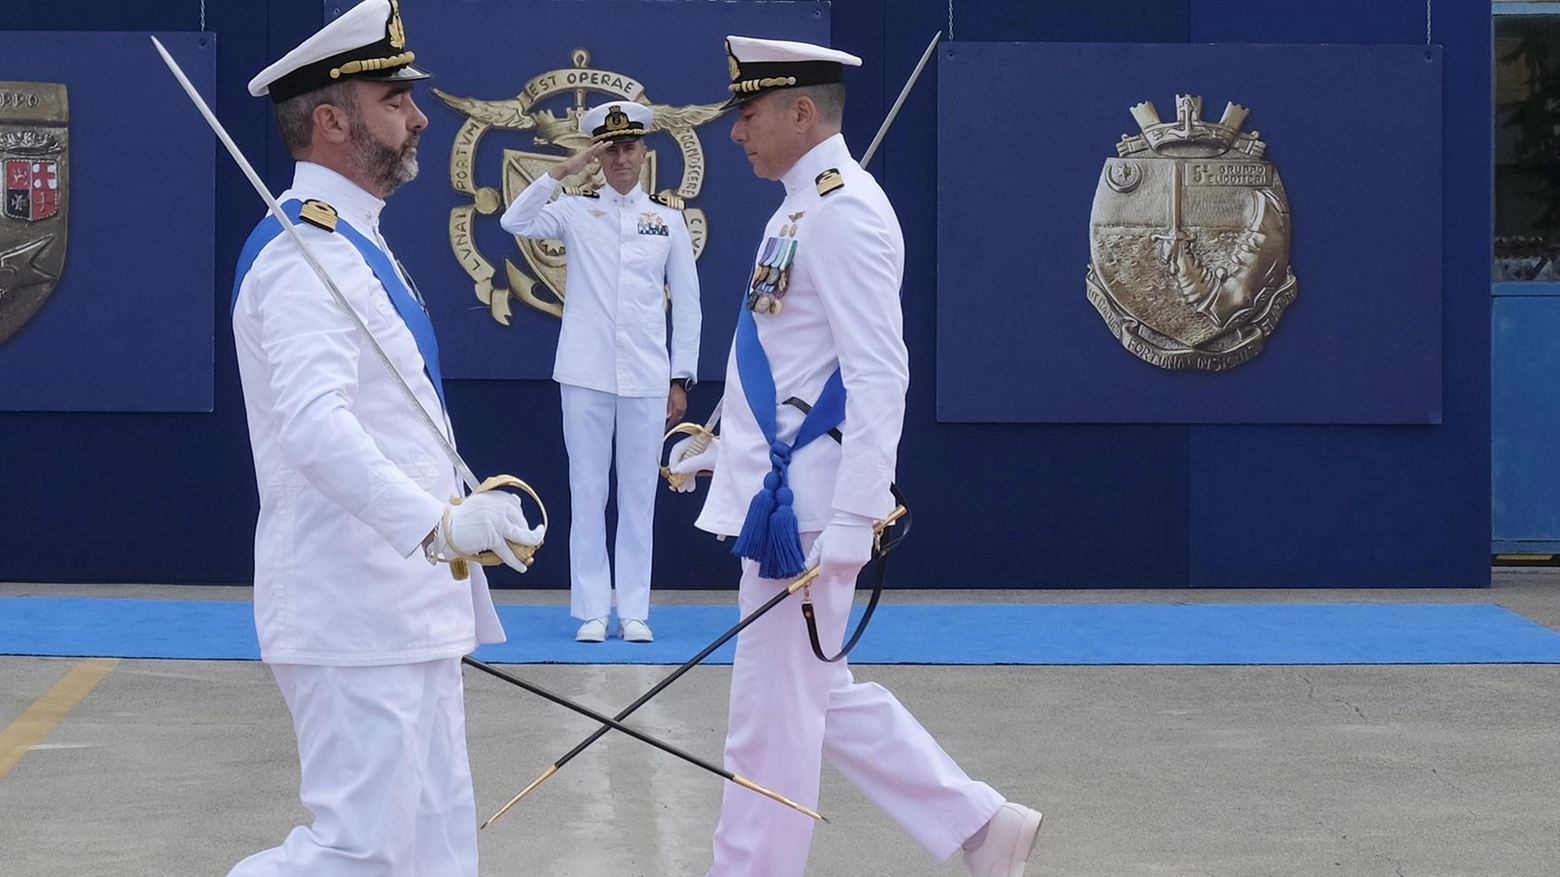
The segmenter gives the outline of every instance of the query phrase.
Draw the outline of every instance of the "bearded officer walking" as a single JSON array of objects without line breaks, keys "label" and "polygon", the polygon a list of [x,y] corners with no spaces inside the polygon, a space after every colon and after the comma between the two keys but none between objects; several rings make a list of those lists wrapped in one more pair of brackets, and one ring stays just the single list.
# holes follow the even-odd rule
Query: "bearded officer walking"
[{"label": "bearded officer walking", "polygon": [[[654,121],[650,108],[624,100],[596,107],[581,115],[580,130],[594,145],[559,163],[524,189],[501,217],[502,228],[521,237],[562,240],[568,253],[565,301],[554,371],[560,390],[571,494],[570,567],[572,616],[582,621],[575,640],[598,643],[607,639],[614,588],[622,635],[629,642],[652,642],[653,634],[648,624],[654,509],[662,436],[667,425],[679,421],[686,409],[686,392],[696,377],[701,318],[698,281],[690,237],[677,198],[647,195],[639,183],[647,153],[642,140]],[[608,560],[605,515],[616,435],[617,511],[615,570]],[[562,180],[585,169],[598,160],[609,185],[601,191],[568,187],[553,201]],[[668,352],[666,290],[671,294],[671,340]]]},{"label": "bearded officer walking", "polygon": [[[255,544],[255,617],[261,648],[292,715],[301,769],[300,799],[313,814],[312,824],[295,828],[280,846],[255,854],[234,866],[230,877],[477,876],[476,814],[465,736],[461,656],[504,636],[479,565],[462,581],[431,561],[492,551],[522,573],[526,568],[508,544],[539,545],[543,533],[528,526],[516,496],[493,490],[451,502],[464,491],[445,450],[277,221],[268,217],[252,233],[237,267],[232,320],[261,506]],[[416,175],[418,134],[428,123],[411,96],[413,82],[429,77],[408,49],[397,2],[364,0],[252,79],[250,93],[273,98],[282,139],[297,162],[293,185],[280,199],[308,246],[424,409],[451,440],[433,331],[417,290],[378,231],[385,197]]]},{"label": "bearded officer walking", "polygon": [[[854,55],[808,44],[731,36],[727,45],[736,112],[731,137],[747,154],[756,175],[784,183],[785,199],[768,224],[742,308],[728,365],[722,434],[704,453],[679,460],[671,469],[683,474],[714,469],[710,492],[696,526],[715,534],[738,537],[732,552],[744,556],[738,601],[745,616],[770,599],[808,566],[820,568],[811,590],[822,649],[837,653],[843,640],[858,573],[871,558],[874,522],[887,518],[909,377],[900,303],[904,247],[898,219],[876,179],[859,167],[839,133],[844,103],[843,67],[861,64]],[[966,864],[975,877],[1021,877],[1037,836],[1041,815],[967,776],[890,692],[875,683],[856,683],[846,665],[816,659],[801,613],[780,608],[761,617],[739,635],[732,678],[725,766],[805,805],[816,807],[821,759],[825,757],[940,861],[962,848]],[[801,877],[814,822],[743,789],[727,787],[715,836],[712,877]],[[838,425],[842,439],[811,441]],[[811,414],[780,401],[809,400]]]}]

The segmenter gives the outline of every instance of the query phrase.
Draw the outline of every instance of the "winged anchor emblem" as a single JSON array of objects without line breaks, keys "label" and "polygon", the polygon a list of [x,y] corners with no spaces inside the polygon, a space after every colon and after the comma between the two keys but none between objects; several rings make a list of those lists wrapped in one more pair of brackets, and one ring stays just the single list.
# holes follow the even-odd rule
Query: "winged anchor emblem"
[{"label": "winged anchor emblem", "polygon": [[[513,238],[524,267],[511,257],[502,258],[502,272],[477,248],[476,217],[498,215],[532,182],[569,154],[590,145],[590,138],[578,131],[578,120],[588,107],[587,94],[594,92],[644,104],[654,112],[650,132],[665,132],[676,143],[681,160],[682,174],[677,186],[656,190],[658,155],[649,149],[641,183],[648,193],[673,195],[689,202],[700,193],[706,173],[703,150],[696,129],[722,115],[722,103],[680,106],[649,102],[643,83],[624,74],[590,68],[590,52],[579,47],[571,52],[572,66],[544,72],[528,81],[515,98],[493,100],[453,95],[435,88],[431,92],[451,109],[467,117],[455,136],[450,167],[452,187],[472,200],[452,209],[449,228],[452,251],[474,283],[474,293],[498,323],[509,326],[513,299],[539,311],[561,317],[566,277],[566,252],[562,241]],[[530,132],[532,145],[548,151],[504,148],[496,185],[485,185],[478,180],[477,151],[483,136],[492,132]],[[683,211],[697,259],[709,238],[705,211],[690,205]],[[606,182],[597,168],[564,179],[566,185],[598,187]]]},{"label": "winged anchor emblem", "polygon": [[1194,95],[1177,96],[1177,121],[1163,123],[1152,103],[1144,101],[1131,109],[1142,133],[1122,136],[1117,157],[1108,159],[1097,186],[1091,218],[1091,258],[1086,279],[1088,297],[1124,348],[1152,365],[1171,370],[1226,371],[1258,356],[1298,289],[1289,259],[1290,213],[1283,185],[1257,133],[1240,131],[1249,110],[1230,102],[1218,123],[1202,120],[1202,99]]}]

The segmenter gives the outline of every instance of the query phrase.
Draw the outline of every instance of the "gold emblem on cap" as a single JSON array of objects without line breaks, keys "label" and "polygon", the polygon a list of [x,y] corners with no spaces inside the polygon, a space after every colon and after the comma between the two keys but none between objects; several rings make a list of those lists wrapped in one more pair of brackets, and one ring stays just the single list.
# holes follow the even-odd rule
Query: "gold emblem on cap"
[{"label": "gold emblem on cap", "polygon": [[612,105],[609,109],[609,111],[605,118],[605,128],[610,132],[621,131],[627,129],[630,123],[629,117],[624,113],[618,105]]},{"label": "gold emblem on cap", "polygon": [[406,44],[404,25],[399,12],[399,5],[398,0],[389,0],[392,10],[390,19],[387,25],[387,34],[391,47],[397,49],[404,49]]},{"label": "gold emblem on cap", "polygon": [[399,54],[385,58],[358,60],[351,61],[331,70],[330,75],[333,80],[341,77],[365,72],[369,72],[411,64],[415,59],[415,52],[404,52]]},{"label": "gold emblem on cap", "polygon": [[729,41],[726,41],[725,46],[727,52],[730,77],[733,81],[739,80],[741,74],[739,63],[732,52]]},{"label": "gold emblem on cap", "polygon": [[750,93],[770,88],[790,87],[797,85],[797,78],[792,76],[784,77],[770,77],[737,81],[728,86],[728,90],[735,93]]}]

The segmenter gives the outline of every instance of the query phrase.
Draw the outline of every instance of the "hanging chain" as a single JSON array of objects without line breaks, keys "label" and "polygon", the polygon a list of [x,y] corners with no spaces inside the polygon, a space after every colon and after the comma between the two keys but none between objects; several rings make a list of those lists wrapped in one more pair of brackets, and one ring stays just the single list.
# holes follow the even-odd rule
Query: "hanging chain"
[{"label": "hanging chain", "polygon": [[205,0],[200,0],[200,31],[203,32],[206,30],[206,4]]},{"label": "hanging chain", "polygon": [[954,0],[948,0],[948,38],[951,42],[954,38]]},{"label": "hanging chain", "polygon": [[1426,0],[1426,45],[1431,45],[1432,41],[1431,31],[1432,19],[1432,4],[1433,0]]}]

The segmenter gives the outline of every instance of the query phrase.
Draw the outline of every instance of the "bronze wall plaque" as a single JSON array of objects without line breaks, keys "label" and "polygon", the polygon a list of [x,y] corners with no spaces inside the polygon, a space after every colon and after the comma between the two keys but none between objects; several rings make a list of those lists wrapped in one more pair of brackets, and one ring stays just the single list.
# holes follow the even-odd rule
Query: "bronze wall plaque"
[{"label": "bronze wall plaque", "polygon": [[1218,123],[1203,121],[1200,96],[1179,95],[1175,122],[1162,122],[1152,103],[1144,101],[1130,109],[1142,133],[1122,136],[1117,157],[1108,159],[1101,173],[1091,211],[1091,258],[1086,279],[1088,297],[1124,348],[1150,364],[1172,370],[1225,371],[1256,357],[1298,291],[1289,260],[1290,212],[1283,185],[1256,132],[1240,131],[1249,110],[1230,102]]}]

